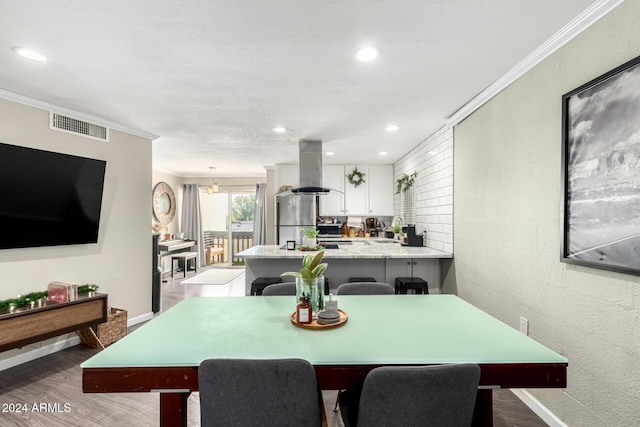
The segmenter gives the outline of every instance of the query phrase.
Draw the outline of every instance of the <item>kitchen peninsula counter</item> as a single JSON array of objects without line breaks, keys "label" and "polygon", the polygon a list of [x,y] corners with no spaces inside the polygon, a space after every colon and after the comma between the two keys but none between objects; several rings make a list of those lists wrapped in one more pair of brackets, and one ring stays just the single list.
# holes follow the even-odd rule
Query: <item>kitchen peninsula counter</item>
[{"label": "kitchen peninsula counter", "polygon": [[[453,258],[453,254],[426,247],[414,247],[404,246],[390,239],[356,239],[350,238],[351,244],[340,244],[338,240],[339,249],[325,249],[323,260],[329,264],[325,275],[329,280],[330,287],[333,293],[340,284],[348,281],[349,277],[373,277],[378,281],[394,284],[396,277],[414,276],[422,278],[429,282],[429,293],[440,293],[441,284],[440,265],[441,260]],[[245,259],[245,294],[249,295],[252,281],[257,277],[276,277],[286,271],[300,271],[301,261],[305,255],[316,253],[315,251],[287,250],[278,245],[259,245],[240,252],[236,256]],[[284,281],[293,279],[287,276]]]},{"label": "kitchen peninsula counter", "polygon": [[[350,239],[353,243],[343,245],[339,244],[339,249],[325,249],[324,259],[369,258],[453,258],[453,254],[426,247],[415,247],[403,246],[399,243],[395,243],[391,240],[360,240]],[[236,254],[237,257],[248,259],[267,258],[302,258],[313,251],[290,250],[282,249],[282,246],[274,245],[257,245]]]}]

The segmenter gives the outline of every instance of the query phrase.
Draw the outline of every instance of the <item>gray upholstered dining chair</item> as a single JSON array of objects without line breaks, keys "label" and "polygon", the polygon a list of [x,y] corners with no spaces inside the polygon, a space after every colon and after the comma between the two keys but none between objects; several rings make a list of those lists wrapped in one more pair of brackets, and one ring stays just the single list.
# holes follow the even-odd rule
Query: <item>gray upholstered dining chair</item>
[{"label": "gray upholstered dining chair", "polygon": [[[415,367],[382,367],[373,369],[366,377],[358,400],[346,393],[340,396],[340,406],[345,427],[384,427],[394,425],[406,427],[430,426],[447,427],[462,427],[471,425],[480,376],[480,367],[475,364],[456,364]],[[352,403],[359,400],[359,404]]]},{"label": "gray upholstered dining chair", "polygon": [[296,296],[296,282],[285,282],[283,283],[278,283],[269,285],[262,290],[262,296],[270,296],[287,295]]},{"label": "gray upholstered dining chair", "polygon": [[[336,291],[336,295],[391,295],[395,294],[394,288],[389,284],[381,282],[349,282],[339,285]],[[339,391],[334,407],[334,412],[338,411],[340,395],[344,391]]]},{"label": "gray upholstered dining chair", "polygon": [[339,286],[336,291],[336,295],[382,295],[395,294],[394,288],[389,284],[381,282],[351,282],[347,283],[344,283]]},{"label": "gray upholstered dining chair", "polygon": [[317,386],[314,368],[308,361],[300,359],[270,359],[266,360],[244,359],[207,359],[201,363],[198,374],[201,420],[202,427],[254,427],[295,427],[304,426],[319,427],[323,425],[322,397]]}]

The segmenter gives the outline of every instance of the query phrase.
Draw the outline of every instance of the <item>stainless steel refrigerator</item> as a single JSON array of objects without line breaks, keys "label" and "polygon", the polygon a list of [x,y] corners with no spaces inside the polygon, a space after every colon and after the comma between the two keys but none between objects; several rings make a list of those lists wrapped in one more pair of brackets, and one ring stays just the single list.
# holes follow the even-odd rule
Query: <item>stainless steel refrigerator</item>
[{"label": "stainless steel refrigerator", "polygon": [[279,245],[284,245],[288,241],[294,240],[298,246],[301,244],[303,235],[299,228],[310,228],[316,226],[317,214],[317,196],[289,194],[277,197],[277,207],[276,211],[277,217],[277,240]]}]

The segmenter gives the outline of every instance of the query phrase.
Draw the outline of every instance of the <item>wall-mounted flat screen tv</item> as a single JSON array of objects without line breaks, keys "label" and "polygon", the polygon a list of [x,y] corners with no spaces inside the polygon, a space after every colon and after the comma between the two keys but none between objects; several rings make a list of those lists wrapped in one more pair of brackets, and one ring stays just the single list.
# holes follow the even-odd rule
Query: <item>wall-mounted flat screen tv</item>
[{"label": "wall-mounted flat screen tv", "polygon": [[35,247],[97,243],[106,165],[105,161],[0,143],[0,249]]}]

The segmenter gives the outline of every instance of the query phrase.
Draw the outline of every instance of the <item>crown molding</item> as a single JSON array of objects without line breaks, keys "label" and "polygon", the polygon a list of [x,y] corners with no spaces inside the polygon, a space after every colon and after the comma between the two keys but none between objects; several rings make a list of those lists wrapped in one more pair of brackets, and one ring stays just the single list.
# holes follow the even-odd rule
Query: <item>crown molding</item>
[{"label": "crown molding", "polygon": [[150,140],[154,140],[160,137],[158,135],[130,127],[91,115],[79,112],[60,106],[2,89],[0,89],[0,98],[40,109],[65,115],[104,126],[110,129],[119,131]]},{"label": "crown molding", "polygon": [[625,1],[623,0],[598,0],[536,49],[523,60],[458,110],[447,120],[446,127],[453,127],[469,116],[523,75],[603,17]]}]

